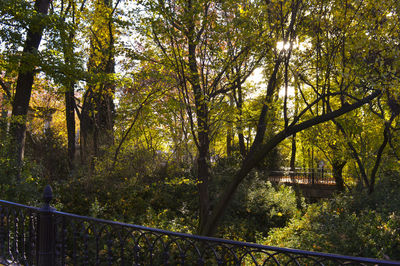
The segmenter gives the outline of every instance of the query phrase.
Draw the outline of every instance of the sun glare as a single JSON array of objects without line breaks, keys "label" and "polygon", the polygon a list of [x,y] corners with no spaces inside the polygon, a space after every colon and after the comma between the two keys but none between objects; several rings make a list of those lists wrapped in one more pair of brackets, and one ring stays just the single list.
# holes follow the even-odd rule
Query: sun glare
[{"label": "sun glare", "polygon": [[288,50],[290,47],[290,43],[288,42],[279,41],[276,46],[278,50]]},{"label": "sun glare", "polygon": [[309,48],[311,48],[311,44],[309,40],[305,40],[305,41],[300,42],[298,41],[294,41],[296,42],[292,43],[292,48],[290,42],[278,41],[276,45],[277,50],[281,51],[282,50],[289,50],[290,48],[295,49],[299,49],[300,51],[304,51]]}]

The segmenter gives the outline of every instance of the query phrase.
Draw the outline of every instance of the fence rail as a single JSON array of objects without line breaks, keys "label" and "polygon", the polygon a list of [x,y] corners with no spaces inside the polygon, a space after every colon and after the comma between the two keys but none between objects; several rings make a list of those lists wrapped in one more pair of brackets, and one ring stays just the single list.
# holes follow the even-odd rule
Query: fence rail
[{"label": "fence rail", "polygon": [[312,185],[316,184],[325,185],[333,185],[337,184],[331,173],[322,168],[316,169],[302,169],[294,171],[286,170],[288,171],[273,171],[269,174],[268,179],[272,182],[277,182],[293,184],[299,184]]},{"label": "fence rail", "polygon": [[314,252],[268,246],[174,232],[72,214],[57,211],[49,205],[52,198],[51,188],[47,186],[44,193],[44,204],[41,208],[37,208],[0,200],[0,265],[400,265],[398,262]]}]

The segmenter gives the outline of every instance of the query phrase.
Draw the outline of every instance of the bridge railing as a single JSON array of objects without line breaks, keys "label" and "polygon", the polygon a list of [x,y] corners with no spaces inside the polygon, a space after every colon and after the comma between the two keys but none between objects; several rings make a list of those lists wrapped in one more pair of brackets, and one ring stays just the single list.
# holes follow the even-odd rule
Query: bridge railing
[{"label": "bridge railing", "polygon": [[41,209],[5,201],[0,201],[0,265],[346,265],[400,265],[398,262],[314,252],[261,245],[180,233],[89,217],[56,211],[50,206],[51,190],[49,186],[45,190],[45,203]]},{"label": "bridge railing", "polygon": [[310,184],[316,184],[335,185],[336,183],[333,177],[332,173],[322,168],[317,168],[313,169],[301,169],[294,171],[287,170],[271,171],[268,177],[268,180],[275,182],[287,183]]}]

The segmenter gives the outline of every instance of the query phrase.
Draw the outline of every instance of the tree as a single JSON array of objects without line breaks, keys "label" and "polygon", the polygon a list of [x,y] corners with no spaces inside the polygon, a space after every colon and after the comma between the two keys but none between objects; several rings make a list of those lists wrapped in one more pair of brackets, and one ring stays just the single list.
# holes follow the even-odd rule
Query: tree
[{"label": "tree", "polygon": [[[77,63],[79,62],[75,49],[77,45],[76,42],[77,29],[80,25],[82,18],[82,14],[85,7],[86,1],[81,1],[71,0],[66,2],[61,1],[59,8],[60,12],[59,16],[65,26],[59,28],[59,38],[65,66],[61,83],[63,83],[64,89],[66,126],[67,128],[67,136],[68,158],[70,170],[74,170],[74,165],[76,149],[76,125],[75,116],[77,108],[75,100],[75,86],[81,75],[75,73],[84,72],[82,68]],[[70,23],[65,22],[68,19]]]},{"label": "tree", "polygon": [[[327,156],[332,164],[339,189],[343,189],[342,171],[348,155],[340,152],[344,144],[321,138],[322,133],[336,134],[341,131],[347,144],[355,146],[354,158],[365,169],[369,188],[373,188],[379,165],[385,160],[388,144],[394,151],[397,123],[398,53],[397,10],[382,2],[376,3],[371,0],[359,1],[325,0],[241,1],[145,0],[129,7],[137,12],[118,9],[119,1],[99,0],[92,2],[73,0],[63,0],[52,4],[52,16],[47,20],[42,20],[46,13],[32,17],[43,22],[38,28],[26,27],[37,42],[24,52],[18,68],[12,60],[3,53],[0,64],[9,66],[0,78],[2,91],[12,99],[14,87],[11,79],[18,75],[13,111],[15,116],[18,108],[28,108],[34,74],[40,70],[34,67],[40,65],[45,80],[64,96],[65,103],[69,158],[72,167],[75,143],[75,112],[80,119],[82,162],[91,169],[88,176],[109,166],[103,176],[108,178],[118,176],[118,172],[129,159],[128,152],[140,156],[142,149],[146,157],[155,160],[151,168],[158,162],[161,168],[173,160],[193,163],[193,169],[185,169],[184,175],[194,173],[190,184],[196,184],[198,193],[199,219],[198,232],[205,235],[214,235],[225,212],[239,187],[255,168],[260,169],[263,163],[281,143],[292,139],[291,168],[295,168],[297,143],[306,135],[311,135],[309,145],[332,152]],[[214,154],[221,157],[232,153],[233,142],[238,143],[240,166],[234,165],[229,183],[223,186],[215,193],[211,190],[213,178],[217,179]],[[365,160],[368,154],[357,150],[357,142],[365,138],[352,131],[350,122],[353,118],[365,123],[371,132],[368,152],[375,152],[373,159]],[[124,60],[120,68],[116,68],[119,34],[127,34],[133,32],[129,40],[135,42],[132,49],[126,47]],[[262,70],[265,86],[253,90],[245,83],[256,68]],[[44,25],[50,25],[40,60],[34,55],[38,48]],[[10,41],[15,34],[8,25],[0,37]],[[0,15],[11,11],[11,5],[0,2]],[[121,69],[124,80],[116,80],[116,69]],[[80,49],[78,39],[86,41],[88,45]],[[15,41],[15,47],[26,41],[21,38]],[[1,25],[10,23],[6,16]],[[29,72],[30,90],[26,81]],[[128,32],[120,31],[122,24]]]},{"label": "tree", "polygon": [[92,80],[88,82],[87,88],[83,96],[80,115],[81,143],[81,161],[91,162],[94,157],[100,156],[102,151],[114,143],[114,135],[113,137],[115,112],[114,101],[115,87],[112,76],[115,72],[115,26],[113,17],[119,1],[114,5],[112,0],[100,0],[94,2],[94,10],[92,14],[92,20],[90,38],[90,53],[87,66],[89,71],[92,75]]},{"label": "tree", "polygon": [[[313,126],[333,119],[358,108],[376,98],[381,92],[376,90],[361,99],[355,99],[355,102],[350,104],[343,104],[335,110],[331,108],[326,108],[326,104],[332,106],[333,98],[345,95],[343,91],[336,92],[328,86],[323,86],[320,88],[311,86],[316,96],[313,101],[311,97],[303,98],[306,106],[301,112],[290,121],[286,114],[283,129],[275,134],[269,140],[264,140],[264,136],[266,128],[266,119],[268,111],[271,110],[271,101],[272,97],[277,90],[277,76],[280,66],[285,60],[289,60],[293,51],[293,45],[296,35],[296,30],[301,26],[299,21],[306,21],[311,18],[311,27],[310,34],[314,34],[312,18],[314,20],[312,8],[316,6],[306,4],[299,1],[294,1],[287,4],[288,15],[290,14],[289,26],[283,36],[283,44],[289,44],[287,49],[282,49],[275,58],[275,59],[268,83],[265,102],[262,108],[255,138],[248,154],[243,161],[241,168],[234,177],[233,180],[222,193],[206,224],[202,233],[209,235],[215,232],[217,223],[221,218],[223,212],[240,183],[254,166],[270,151],[286,138]],[[312,67],[313,61],[309,62],[311,66],[310,70],[315,71],[317,77],[322,73],[328,78],[330,72],[323,69]],[[300,19],[301,13],[306,10],[311,11],[306,18]],[[360,86],[368,91],[370,89],[361,82],[352,87],[356,88]],[[331,37],[333,40],[335,37],[331,35],[327,35],[326,43],[329,43]],[[308,35],[308,37],[315,41],[315,36]],[[315,44],[319,44],[317,33]],[[342,51],[335,49],[335,55]],[[322,110],[318,111],[318,106],[322,106]],[[312,108],[316,108],[317,112],[312,112]],[[300,70],[298,66],[294,73]],[[332,65],[328,61],[326,65]],[[305,116],[309,112],[311,116]],[[297,57],[301,60],[305,58]],[[316,83],[319,84],[318,77]],[[283,112],[287,112],[286,107]]]},{"label": "tree", "polygon": [[[357,20],[362,21],[360,30],[358,33],[359,41],[363,40],[369,43],[369,49],[363,49],[360,51],[355,51],[350,59],[357,58],[355,61],[354,74],[349,71],[347,75],[353,75],[365,78],[369,84],[378,87],[384,92],[374,104],[370,104],[369,112],[360,114],[361,119],[365,119],[362,124],[366,127],[378,117],[378,120],[384,121],[384,125],[380,126],[378,121],[372,126],[376,129],[381,127],[382,133],[374,131],[375,141],[379,139],[379,135],[382,134],[382,141],[379,145],[370,143],[370,147],[366,147],[365,143],[356,147],[353,142],[357,137],[359,141],[363,139],[365,140],[370,137],[365,135],[366,128],[361,129],[364,133],[357,136],[350,136],[354,130],[344,123],[339,120],[333,120],[337,127],[342,133],[345,138],[352,155],[359,169],[361,180],[361,184],[368,188],[369,193],[373,193],[377,172],[380,165],[385,148],[391,137],[392,124],[396,119],[399,113],[398,104],[398,62],[397,58],[398,48],[396,34],[386,34],[389,33],[394,33],[397,26],[398,20],[392,15],[398,12],[396,3],[384,2],[380,2],[376,5],[366,5],[362,7],[362,11],[357,14]],[[376,145],[375,151],[371,157],[371,153],[363,159],[360,151],[367,149]],[[351,61],[347,60],[342,63],[343,67]],[[362,58],[355,56],[363,54]],[[370,35],[376,36],[370,39]],[[356,46],[360,46],[359,42]]]},{"label": "tree", "polygon": [[[214,233],[218,222],[240,183],[255,166],[273,149],[286,138],[310,127],[328,121],[353,110],[374,99],[380,94],[379,90],[366,94],[371,89],[361,84],[356,84],[362,88],[359,92],[365,95],[362,99],[357,99],[352,103],[339,106],[334,110],[325,107],[329,102],[343,94],[343,92],[330,90],[324,87],[311,90],[305,99],[306,107],[296,116],[289,120],[287,100],[284,101],[284,115],[283,128],[269,139],[265,139],[267,124],[274,116],[274,100],[281,83],[281,66],[286,65],[286,75],[288,75],[289,62],[298,62],[305,59],[306,53],[295,51],[293,47],[297,37],[314,39],[312,27],[308,28],[306,23],[314,24],[312,13],[304,15],[315,6],[297,1],[287,1],[280,3],[271,2],[264,5],[258,2],[253,5],[233,5],[228,1],[218,4],[211,2],[179,2],[148,1],[146,10],[155,15],[146,18],[155,47],[159,52],[157,62],[171,69],[176,73],[191,124],[193,136],[198,150],[197,167],[200,212],[199,233],[209,235]],[[239,63],[241,59],[249,58],[258,53],[259,58],[268,58],[265,63],[267,76],[267,89],[260,113],[254,139],[250,149],[243,161],[240,169],[211,208],[208,189],[208,183],[211,176],[209,170],[210,138],[212,130],[213,105],[228,92],[237,87],[237,77],[246,77],[245,73],[251,73],[251,67],[237,72],[235,77],[227,77],[232,73],[228,67]],[[244,40],[248,41],[244,44],[233,44],[242,48],[234,53],[223,44],[234,41]],[[282,40],[286,49],[277,49],[275,44]],[[244,30],[229,31],[231,23]],[[310,67],[308,71],[316,71],[312,61],[305,66]],[[241,14],[235,17],[219,16],[226,13]],[[294,74],[301,69],[302,65],[292,66]],[[226,40],[222,39],[220,32],[231,35]],[[317,69],[316,73],[324,73],[325,69]],[[265,40],[259,45],[256,40]],[[326,43],[333,41],[328,37]],[[312,47],[306,51],[312,52]],[[219,21],[215,25],[212,21]],[[314,108],[318,112],[311,112]],[[287,76],[286,83],[290,80]],[[317,110],[322,107],[322,112]],[[340,53],[336,50],[335,55]]]},{"label": "tree", "polygon": [[[389,142],[393,133],[393,124],[400,112],[398,100],[394,98],[390,91],[386,91],[387,98],[382,102],[381,96],[377,104],[378,110],[373,110],[374,106],[370,106],[371,111],[357,117],[352,117],[352,122],[359,120],[363,126],[362,131],[358,130],[361,128],[353,128],[349,127],[348,121],[342,120],[335,120],[335,124],[342,134],[351,152],[351,155],[356,162],[360,178],[360,185],[367,188],[369,193],[373,193],[378,171],[383,159],[385,149]],[[368,136],[364,132],[369,132],[373,134]]]},{"label": "tree", "polygon": [[337,191],[344,191],[345,187],[343,176],[343,170],[348,161],[351,157],[348,151],[347,152],[346,144],[341,135],[340,131],[333,122],[327,122],[327,123],[314,127],[306,131],[302,132],[301,137],[304,142],[317,148],[321,152],[332,168],[332,174],[335,180]]},{"label": "tree", "polygon": [[37,12],[31,21],[27,30],[26,38],[23,49],[18,72],[18,75],[12,107],[12,116],[14,119],[12,125],[11,133],[13,138],[13,146],[15,146],[15,154],[18,168],[21,167],[24,155],[24,151],[26,130],[26,116],[28,112],[29,103],[32,89],[33,81],[35,74],[35,65],[31,62],[37,53],[45,25],[45,16],[47,15],[50,3],[50,0],[35,0],[34,9]]},{"label": "tree", "polygon": [[[199,194],[200,215],[199,230],[202,231],[207,219],[210,209],[210,202],[208,189],[210,176],[210,144],[216,118],[214,114],[214,106],[218,104],[237,82],[242,83],[254,68],[254,64],[231,77],[227,77],[233,63],[252,57],[261,58],[265,56],[265,52],[261,49],[261,55],[253,54],[251,48],[256,46],[256,38],[264,35],[264,29],[260,28],[260,21],[252,26],[249,20],[240,23],[242,18],[234,13],[240,13],[236,4],[225,2],[220,4],[207,1],[188,1],[167,2],[158,1],[150,1],[145,3],[148,12],[156,15],[155,19],[146,18],[146,25],[150,25],[150,29],[141,29],[143,33],[150,32],[152,35],[148,37],[154,40],[155,49],[158,49],[160,59],[154,59],[161,65],[173,70],[178,81],[180,96],[184,103],[188,117],[193,139],[197,148],[197,178]],[[240,27],[251,27],[245,31],[248,38],[242,40],[243,35],[237,35],[233,34],[235,26]],[[232,44],[238,42],[242,43],[239,50],[226,49],[228,43]],[[221,36],[227,39],[221,42]],[[257,11],[254,4],[252,11]]]}]

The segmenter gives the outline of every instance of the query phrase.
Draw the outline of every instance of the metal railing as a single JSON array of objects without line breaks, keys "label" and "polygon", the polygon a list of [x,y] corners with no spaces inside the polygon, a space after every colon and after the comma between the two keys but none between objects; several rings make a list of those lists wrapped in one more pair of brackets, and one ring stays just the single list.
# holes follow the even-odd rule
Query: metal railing
[{"label": "metal railing", "polygon": [[52,198],[51,188],[47,186],[44,193],[44,204],[42,208],[37,208],[0,200],[0,265],[169,265],[400,265],[398,262],[314,252],[261,245],[180,233],[82,216],[57,211],[49,205]]},{"label": "metal railing", "polygon": [[312,185],[316,184],[327,185],[334,185],[336,184],[335,180],[332,175],[332,173],[322,168],[323,169],[319,168],[315,169],[302,169],[294,171],[287,170],[285,171],[271,171],[268,178],[271,182],[275,182],[295,184],[301,184]]}]

